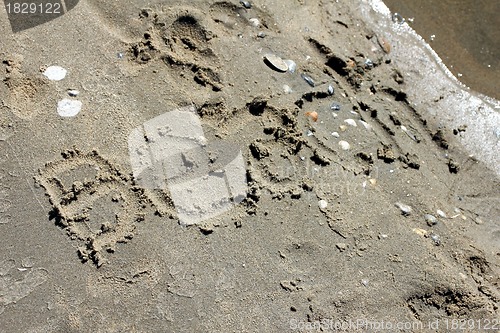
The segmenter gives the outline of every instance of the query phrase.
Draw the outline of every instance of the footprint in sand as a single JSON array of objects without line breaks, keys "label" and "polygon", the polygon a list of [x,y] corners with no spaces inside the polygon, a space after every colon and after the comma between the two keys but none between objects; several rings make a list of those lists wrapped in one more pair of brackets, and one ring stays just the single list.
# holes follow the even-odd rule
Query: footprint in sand
[{"label": "footprint in sand", "polygon": [[22,260],[22,268],[17,268],[18,272],[16,272],[16,262],[12,259],[0,261],[0,315],[4,312],[6,306],[16,302],[27,296],[38,286],[44,283],[48,278],[48,272],[42,268],[32,268],[31,260]]}]

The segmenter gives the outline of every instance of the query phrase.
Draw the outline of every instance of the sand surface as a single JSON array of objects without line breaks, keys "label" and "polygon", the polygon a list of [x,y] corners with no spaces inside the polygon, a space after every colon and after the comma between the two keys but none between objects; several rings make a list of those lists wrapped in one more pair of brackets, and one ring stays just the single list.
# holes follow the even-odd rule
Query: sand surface
[{"label": "sand surface", "polygon": [[[84,0],[66,14],[50,22],[14,34],[8,24],[0,26],[0,152],[0,327],[2,332],[297,332],[332,331],[338,324],[350,332],[447,332],[458,319],[475,320],[461,332],[477,332],[480,326],[500,329],[500,208],[499,177],[494,169],[498,148],[494,111],[472,92],[436,79],[421,73],[442,73],[419,58],[414,63],[404,62],[398,35],[386,30],[353,1],[256,1],[247,9],[237,1],[148,1],[119,2]],[[439,109],[455,107],[461,113],[458,95],[475,102],[477,115],[453,123],[449,112],[441,119]],[[68,71],[63,79],[55,82],[43,74],[49,66],[60,66]],[[279,58],[296,62],[296,71],[280,71]],[[68,109],[81,101],[81,110],[75,115]],[[483,127],[489,129],[483,138],[475,136]],[[7,22],[7,14],[0,12],[1,22]]]}]

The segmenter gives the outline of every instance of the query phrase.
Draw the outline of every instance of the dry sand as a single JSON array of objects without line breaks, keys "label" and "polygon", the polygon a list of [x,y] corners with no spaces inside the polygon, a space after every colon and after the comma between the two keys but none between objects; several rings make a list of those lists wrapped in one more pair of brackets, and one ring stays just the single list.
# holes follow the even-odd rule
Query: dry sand
[{"label": "dry sand", "polygon": [[[6,23],[1,28],[0,155],[0,329],[4,332],[305,332],[350,323],[349,332],[376,332],[376,325],[413,325],[412,329],[393,328],[390,332],[446,331],[458,319],[475,319],[468,332],[478,331],[479,325],[499,329],[500,275],[499,179],[487,160],[478,160],[462,142],[469,134],[467,126],[448,127],[428,107],[440,99],[417,104],[408,99],[417,94],[411,73],[404,72],[391,57],[398,53],[389,36],[370,27],[357,4],[350,1],[255,1],[249,10],[237,2],[175,1],[168,5],[160,1],[101,2],[84,0],[64,16],[43,25],[14,34]],[[241,150],[246,171],[247,194],[243,201],[225,212],[189,227],[179,225],[179,211],[168,188],[149,188],[135,178],[130,156],[129,137],[133,130],[167,112],[193,106],[208,142],[222,141]],[[296,73],[275,71],[262,60],[269,53],[297,62]],[[63,97],[81,101],[83,108],[75,117],[60,117],[55,108]],[[41,73],[50,65],[62,66],[69,72],[62,81],[50,81]],[[78,97],[68,97],[68,89],[79,90]],[[314,80],[314,88],[303,79],[302,73]],[[331,110],[332,102],[341,105],[341,110]],[[305,112],[317,112],[317,122]],[[488,151],[498,152],[498,141]],[[145,145],[155,142],[144,135]],[[203,199],[212,199],[208,190]]]}]

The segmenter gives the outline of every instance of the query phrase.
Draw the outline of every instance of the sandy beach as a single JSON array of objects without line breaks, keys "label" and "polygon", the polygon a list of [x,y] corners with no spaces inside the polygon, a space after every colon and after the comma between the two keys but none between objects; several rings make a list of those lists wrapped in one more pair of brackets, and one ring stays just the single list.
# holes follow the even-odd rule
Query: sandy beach
[{"label": "sandy beach", "polygon": [[8,7],[0,15],[0,255],[0,332],[431,332],[500,330],[500,234],[499,149],[500,127],[498,99],[471,90],[453,76],[429,46],[408,25],[392,15],[381,1],[170,1],[64,1],[66,13],[37,26],[13,32],[21,23],[9,24]]}]

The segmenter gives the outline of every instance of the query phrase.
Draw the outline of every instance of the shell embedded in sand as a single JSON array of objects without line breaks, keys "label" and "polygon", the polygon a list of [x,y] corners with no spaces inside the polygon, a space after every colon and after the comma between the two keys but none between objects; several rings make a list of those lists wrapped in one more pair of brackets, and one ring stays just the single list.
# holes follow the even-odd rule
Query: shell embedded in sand
[{"label": "shell embedded in sand", "polygon": [[318,113],[315,111],[310,111],[305,113],[306,116],[309,117],[315,122],[318,120]]}]

